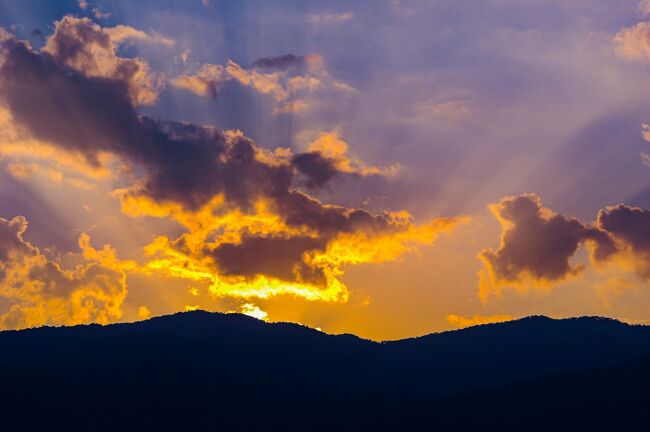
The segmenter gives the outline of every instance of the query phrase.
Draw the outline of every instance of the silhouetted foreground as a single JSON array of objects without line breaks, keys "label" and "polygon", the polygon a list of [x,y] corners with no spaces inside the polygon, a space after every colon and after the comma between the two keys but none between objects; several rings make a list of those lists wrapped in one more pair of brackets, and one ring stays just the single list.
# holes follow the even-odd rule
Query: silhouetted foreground
[{"label": "silhouetted foreground", "polygon": [[0,430],[280,430],[397,430],[470,430],[480,427],[487,430],[650,430],[650,328],[595,318],[556,320],[540,317],[379,344],[348,335],[332,336],[295,324],[268,324],[245,316],[190,312],[129,324],[39,329],[0,333]]}]

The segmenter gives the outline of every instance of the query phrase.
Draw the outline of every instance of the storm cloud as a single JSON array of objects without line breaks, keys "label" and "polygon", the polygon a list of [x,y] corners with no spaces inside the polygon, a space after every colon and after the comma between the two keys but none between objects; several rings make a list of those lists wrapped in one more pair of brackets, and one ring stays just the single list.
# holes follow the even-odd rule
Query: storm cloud
[{"label": "storm cloud", "polygon": [[599,211],[596,221],[590,224],[584,224],[575,218],[569,218],[542,206],[540,198],[533,193],[520,196],[505,198],[491,207],[492,212],[501,223],[502,231],[499,248],[483,250],[479,257],[486,265],[481,274],[480,296],[485,299],[493,292],[499,292],[501,287],[518,287],[529,278],[535,283],[546,284],[558,282],[583,270],[584,266],[570,264],[581,243],[590,244],[592,262],[599,264],[606,263],[613,259],[630,259],[638,275],[645,279],[650,278],[650,211],[621,204],[608,207]]}]

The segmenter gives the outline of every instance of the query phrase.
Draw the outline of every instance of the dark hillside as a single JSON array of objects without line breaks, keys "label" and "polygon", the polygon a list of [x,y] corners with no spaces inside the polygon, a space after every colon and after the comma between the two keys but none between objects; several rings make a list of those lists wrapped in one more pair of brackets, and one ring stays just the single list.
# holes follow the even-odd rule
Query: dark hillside
[{"label": "dark hillside", "polygon": [[537,317],[380,344],[347,335],[333,336],[296,324],[269,324],[241,315],[213,314],[199,311],[162,317],[131,324],[45,328],[0,333],[0,366],[1,374],[0,411],[5,422],[26,429],[51,428],[73,430],[245,430],[261,428],[269,430],[428,430],[430,425],[453,426],[459,430],[481,426],[519,429],[525,421],[548,425],[560,419],[581,419],[586,411],[597,410],[592,427],[599,428],[629,409],[627,424],[642,420],[645,411],[632,409],[650,401],[645,389],[650,381],[650,328],[596,318],[559,320]]}]

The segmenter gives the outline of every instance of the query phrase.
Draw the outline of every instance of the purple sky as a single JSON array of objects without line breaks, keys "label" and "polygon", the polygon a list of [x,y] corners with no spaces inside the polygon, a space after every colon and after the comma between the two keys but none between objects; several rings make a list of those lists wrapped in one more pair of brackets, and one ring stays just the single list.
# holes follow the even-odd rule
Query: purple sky
[{"label": "purple sky", "polygon": [[[474,323],[530,315],[606,315],[632,322],[649,321],[650,215],[650,168],[650,132],[644,137],[650,116],[650,1],[558,0],[269,1],[0,1],[0,26],[5,28],[0,61],[0,190],[1,242],[20,238],[20,255],[49,262],[72,287],[56,291],[53,301],[36,275],[43,265],[7,258],[0,271],[0,325],[7,327],[129,320],[196,307],[222,311],[252,311],[271,320],[292,320],[333,332],[347,331],[375,338],[395,338]],[[182,123],[219,131],[217,141],[252,140],[263,174],[228,165],[239,156],[221,156],[215,166],[202,162],[220,152],[179,130]],[[281,165],[294,178],[285,193],[318,199],[323,212],[335,205],[350,220],[334,229],[321,223],[306,224],[265,176],[277,176]],[[29,41],[29,57],[52,60],[53,73],[70,70],[80,78],[61,84],[61,95],[37,75],[27,92],[19,83],[34,70],[20,63],[18,78],[8,69],[17,56],[6,47],[14,41]],[[83,81],[103,80],[127,85],[129,101],[114,107],[107,98],[75,97]],[[198,267],[200,276],[153,270],[173,248]],[[239,212],[221,224],[210,228],[198,208],[223,193],[223,212]],[[98,288],[90,266],[101,268],[120,289]],[[344,246],[354,243],[356,257],[366,252],[364,244],[387,254],[342,259]],[[110,42],[109,48],[77,31],[86,25]],[[126,193],[148,202],[147,209],[129,210]],[[84,57],[70,57],[63,39],[81,44]],[[234,280],[247,282],[257,294],[236,295]],[[166,238],[171,246],[148,257],[156,238]],[[136,125],[129,127],[114,113],[128,108]],[[30,226],[23,234],[11,220],[21,214]],[[99,258],[78,244],[85,232]],[[442,218],[450,222],[449,229],[425,231]],[[371,222],[356,223],[353,209],[362,209]],[[392,218],[404,210],[412,216],[407,225]],[[260,217],[257,195],[272,208]],[[88,297],[93,306],[75,305],[75,295]],[[145,116],[155,123],[155,133],[139,123]],[[244,216],[267,218],[263,229]],[[164,144],[144,134],[167,133]],[[196,145],[196,157],[182,145],[188,141]],[[108,243],[114,256],[97,252]],[[241,188],[251,183],[244,206]],[[122,72],[128,65],[139,72],[130,76]],[[257,277],[282,277],[264,284]],[[49,101],[63,108],[46,111]],[[215,280],[229,285],[221,293]],[[328,289],[340,297],[326,300]]]}]

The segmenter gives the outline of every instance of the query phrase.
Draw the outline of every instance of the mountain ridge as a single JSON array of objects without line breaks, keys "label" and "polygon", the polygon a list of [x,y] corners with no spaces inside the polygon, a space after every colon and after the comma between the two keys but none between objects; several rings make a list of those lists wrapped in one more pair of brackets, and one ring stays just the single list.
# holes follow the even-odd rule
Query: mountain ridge
[{"label": "mountain ridge", "polygon": [[19,329],[10,329],[0,330],[0,335],[7,333],[37,331],[43,329],[97,328],[136,325],[140,323],[144,323],[190,316],[230,317],[247,320],[267,325],[277,326],[288,325],[310,330],[322,334],[330,336],[350,336],[365,341],[377,343],[388,343],[415,340],[443,334],[461,332],[473,329],[486,327],[493,328],[514,323],[538,321],[574,322],[584,320],[592,320],[596,322],[603,322],[614,323],[630,327],[650,328],[650,325],[630,323],[614,318],[594,315],[588,315],[560,318],[554,318],[544,315],[530,315],[510,320],[493,323],[483,323],[455,329],[436,331],[419,335],[396,339],[377,340],[360,336],[353,333],[330,333],[302,324],[289,321],[265,321],[245,314],[232,312],[225,313],[221,312],[212,312],[204,310],[194,310],[190,311],[181,311],[165,315],[156,316],[142,320],[104,324],[95,323],[54,326],[48,325]]},{"label": "mountain ridge", "polygon": [[[557,320],[540,316],[393,341],[376,342],[348,335],[331,335],[294,323],[266,323],[241,314],[221,314],[193,311],[131,323],[54,327],[0,332],[0,411],[7,421],[32,422],[35,429],[55,422],[58,428],[70,427],[70,414],[88,430],[116,429],[164,430],[171,425],[186,426],[190,413],[193,426],[200,429],[248,430],[266,426],[274,430],[420,430],[425,423],[446,426],[503,426],[489,409],[502,409],[499,400],[519,407],[519,401],[538,398],[550,407],[556,401],[550,395],[553,389],[567,386],[568,398],[586,413],[590,396],[602,394],[589,383],[600,379],[614,389],[623,385],[611,376],[628,377],[632,370],[640,379],[623,381],[629,394],[641,394],[638,400],[650,400],[638,387],[647,377],[650,384],[650,327],[623,323],[615,320],[589,317]],[[521,421],[536,415],[521,405]],[[119,410],[109,413],[102,411],[119,401]],[[250,407],[261,410],[259,415],[250,416]],[[465,418],[467,409],[481,415]],[[35,409],[47,422],[30,415]],[[570,388],[576,388],[576,398],[572,401]],[[527,394],[541,388],[539,396]]]}]

